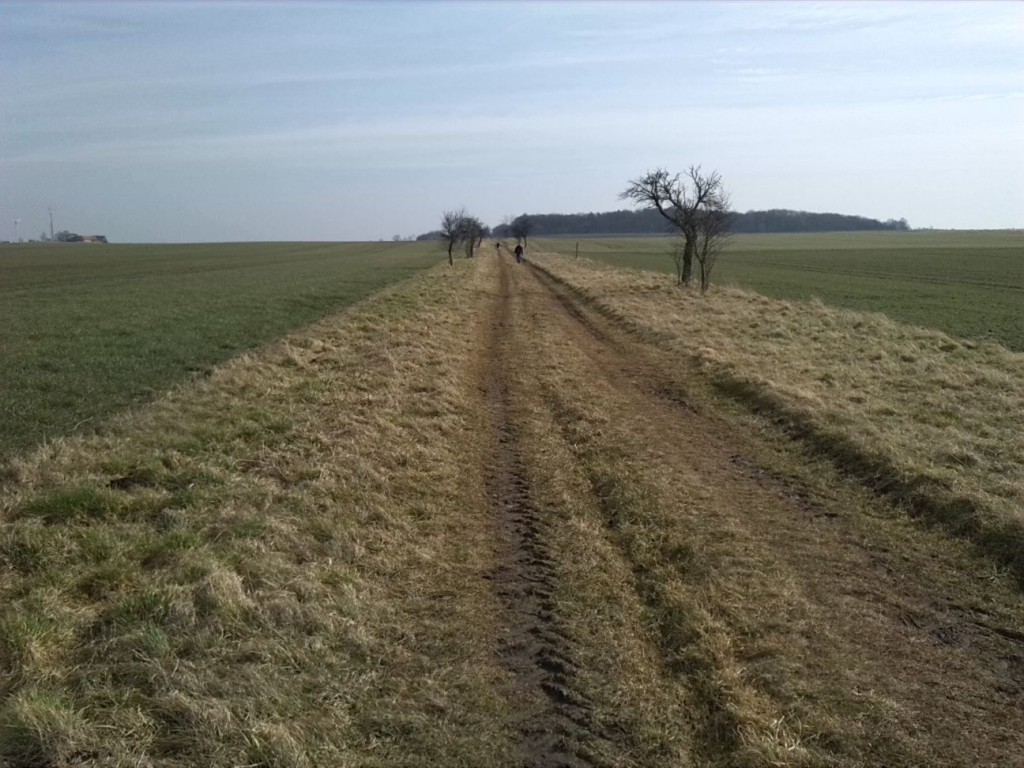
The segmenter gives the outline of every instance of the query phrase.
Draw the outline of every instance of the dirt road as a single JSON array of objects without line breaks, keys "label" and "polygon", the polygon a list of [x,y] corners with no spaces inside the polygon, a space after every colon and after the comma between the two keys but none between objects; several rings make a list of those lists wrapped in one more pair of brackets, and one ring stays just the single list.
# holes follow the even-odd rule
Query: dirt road
[{"label": "dirt road", "polygon": [[1024,751],[1024,638],[1013,628],[1020,597],[987,580],[967,551],[861,491],[748,418],[722,407],[661,349],[608,323],[535,266],[491,258],[481,266],[493,288],[481,391],[493,428],[492,464],[486,477],[499,544],[493,585],[504,606],[501,662],[514,681],[521,763],[530,766],[601,765],[1019,765]]}]

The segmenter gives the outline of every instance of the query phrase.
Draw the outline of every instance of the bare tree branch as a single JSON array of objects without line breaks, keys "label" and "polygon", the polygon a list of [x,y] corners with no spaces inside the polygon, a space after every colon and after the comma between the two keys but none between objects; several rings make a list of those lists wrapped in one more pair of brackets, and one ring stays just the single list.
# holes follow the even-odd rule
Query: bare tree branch
[{"label": "bare tree branch", "polygon": [[639,205],[653,206],[659,213],[675,227],[679,228],[679,212],[682,208],[683,191],[678,176],[670,177],[667,170],[659,169],[649,171],[643,176],[630,182],[630,186],[619,195],[620,199],[630,200]]}]

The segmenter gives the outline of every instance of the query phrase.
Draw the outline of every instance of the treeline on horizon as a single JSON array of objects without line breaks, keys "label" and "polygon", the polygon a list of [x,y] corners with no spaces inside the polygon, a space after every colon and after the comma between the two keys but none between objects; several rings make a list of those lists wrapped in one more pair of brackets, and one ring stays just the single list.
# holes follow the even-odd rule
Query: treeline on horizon
[{"label": "treeline on horizon", "polygon": [[[861,216],[832,213],[816,213],[783,209],[758,211],[736,212],[731,214],[730,231],[734,233],[786,233],[854,231],[910,231],[906,218],[882,221]],[[669,224],[654,208],[643,210],[623,210],[599,213],[557,214],[529,214],[530,237],[549,237],[579,235],[666,235],[670,230]],[[510,236],[510,224],[501,224],[493,228],[492,236],[504,238]],[[417,240],[440,239],[440,231],[434,231],[419,236]]]}]

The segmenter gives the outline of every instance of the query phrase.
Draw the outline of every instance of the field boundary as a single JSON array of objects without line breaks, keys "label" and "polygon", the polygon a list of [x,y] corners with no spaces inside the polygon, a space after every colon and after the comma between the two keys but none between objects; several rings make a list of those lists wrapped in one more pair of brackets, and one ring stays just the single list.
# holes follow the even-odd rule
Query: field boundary
[{"label": "field boundary", "polygon": [[6,373],[0,383],[0,462],[38,447],[43,442],[72,435],[92,434],[94,427],[120,412],[148,403],[178,383],[205,377],[213,368],[303,328],[439,263],[439,253],[424,245],[346,244],[226,244],[218,246],[91,246],[87,248],[36,246],[15,251],[0,262],[0,324],[6,331],[0,357]]}]

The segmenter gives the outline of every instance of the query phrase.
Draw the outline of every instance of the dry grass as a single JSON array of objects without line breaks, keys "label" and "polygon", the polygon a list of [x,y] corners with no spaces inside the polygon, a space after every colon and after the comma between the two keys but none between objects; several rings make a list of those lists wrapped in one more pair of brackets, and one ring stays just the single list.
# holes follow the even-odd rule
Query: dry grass
[{"label": "dry grass", "polygon": [[471,359],[478,351],[472,328],[482,310],[473,267],[459,263],[454,271],[435,270],[214,372],[209,380],[179,388],[146,409],[110,424],[98,437],[56,441],[16,463],[0,494],[0,761],[11,766],[262,765],[499,765],[510,750],[501,672],[493,659],[496,603],[482,574],[491,568],[491,526],[482,486]]},{"label": "dry grass", "polygon": [[774,608],[799,623],[802,611],[783,572],[766,559],[744,563],[744,575],[724,574],[735,560],[753,556],[739,531],[727,532],[708,519],[709,495],[701,486],[715,481],[680,466],[663,433],[650,423],[662,414],[642,412],[650,402],[619,390],[554,315],[533,301],[518,310],[529,351],[516,377],[536,499],[547,513],[561,574],[559,610],[575,639],[581,681],[604,731],[620,734],[619,753],[609,744],[606,755],[611,764],[654,766],[661,765],[740,766],[840,764],[805,739],[826,734],[850,746],[860,725],[829,729],[827,713],[797,712],[764,693],[749,665],[752,658],[765,670],[778,660],[764,618]]},{"label": "dry grass", "polygon": [[[91,437],[57,441],[18,461],[0,484],[0,762],[12,766],[482,766],[517,764],[517,683],[499,657],[510,620],[490,580],[498,570],[501,530],[484,488],[496,436],[485,396],[498,278],[498,262],[492,256],[433,270],[173,392]],[[552,260],[546,266],[621,321],[658,339],[659,347],[603,337],[595,314],[573,315],[524,267],[513,267],[501,370],[522,473],[552,595],[543,626],[558,634],[559,681],[583,722],[573,729],[587,764],[626,766],[890,766],[1008,764],[999,751],[1021,746],[1019,700],[1024,678],[1015,644],[1021,598],[998,577],[972,572],[963,546],[852,493],[804,455],[788,470],[772,445],[701,404],[695,412],[649,389],[651,376],[702,368],[717,385],[756,401],[826,446],[849,445],[857,462],[879,455],[877,481],[921,469],[882,439],[931,457],[933,448],[897,434],[923,418],[906,415],[926,341],[883,320],[728,293],[695,300],[651,279]],[[860,332],[865,356],[877,344],[890,382],[824,365],[848,324]],[[1004,480],[1004,497],[983,485],[993,462],[972,442],[978,458],[946,493],[983,502],[1020,494],[1019,474]],[[958,346],[941,354],[974,362],[973,375],[995,382],[1004,350]],[[873,432],[851,429],[890,387],[904,398]],[[915,488],[936,498],[949,479],[937,473]],[[980,506],[961,513],[985,521],[1003,510]],[[912,343],[920,350],[914,361],[899,358]],[[1018,412],[989,428],[1010,430]],[[855,374],[864,400],[848,397]],[[679,330],[715,324],[695,336]],[[1007,383],[1011,406],[1020,383]]]},{"label": "dry grass", "polygon": [[677,361],[612,330],[586,310],[575,319],[536,282],[522,276],[517,287],[521,366],[514,379],[534,500],[545,512],[560,574],[558,610],[576,644],[577,678],[603,731],[620,737],[603,751],[609,764],[724,766],[899,766],[983,764],[1011,765],[1020,683],[1013,642],[983,630],[973,617],[1012,628],[1019,626],[1020,595],[1002,580],[986,576],[963,550],[936,531],[921,531],[858,489],[844,487],[828,466],[813,466],[720,416],[715,399],[692,391],[692,409],[675,396],[684,391],[663,376]]},{"label": "dry grass", "polygon": [[721,289],[704,298],[674,287],[663,275],[622,270],[550,256],[537,259],[543,267],[611,317],[657,337],[673,351],[698,365],[723,391],[777,417],[818,451],[826,454],[875,488],[892,494],[912,509],[973,540],[1024,579],[1024,360],[1024,356],[996,345],[961,341],[935,331],[900,325],[880,316],[830,308],[818,302],[786,302],[732,289]]}]

